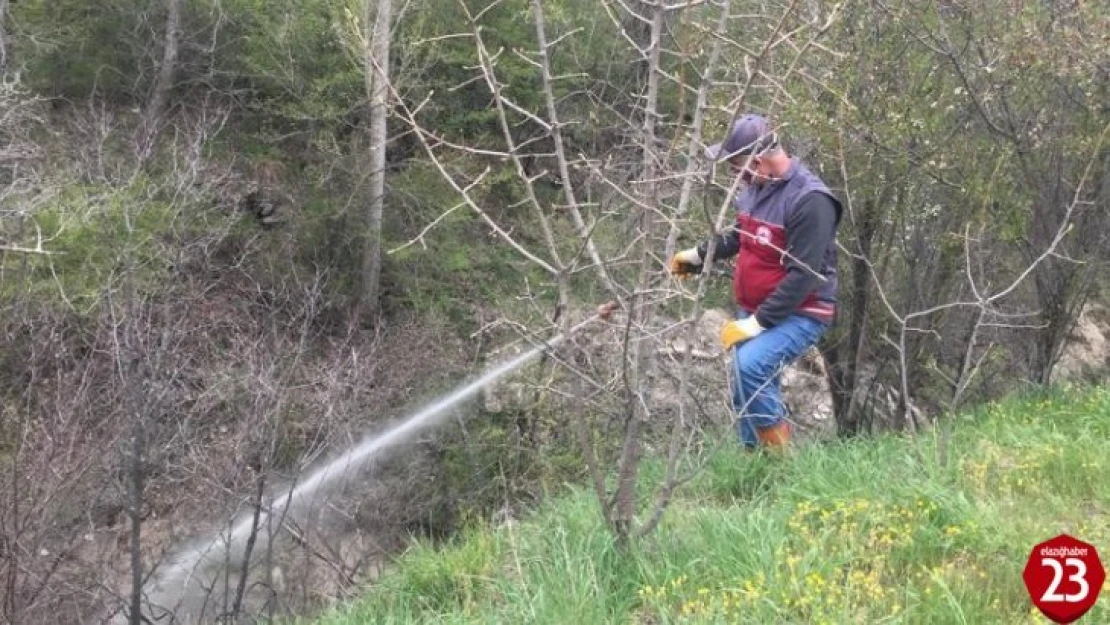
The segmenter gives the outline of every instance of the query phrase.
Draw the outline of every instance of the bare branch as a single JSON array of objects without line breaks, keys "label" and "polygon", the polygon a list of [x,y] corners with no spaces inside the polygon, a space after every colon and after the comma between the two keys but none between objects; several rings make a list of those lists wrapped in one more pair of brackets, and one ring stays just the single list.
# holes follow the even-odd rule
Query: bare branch
[{"label": "bare branch", "polygon": [[413,116],[412,111],[398,98],[398,107],[406,120],[415,131],[416,135],[429,158],[439,171],[444,180],[448,182],[456,192],[462,196],[466,204],[480,216],[502,239],[523,256],[549,273],[554,275],[560,273],[546,261],[534,255],[516,241],[490,217],[454,179],[446,170],[443,164],[435,154],[427,139],[427,135]]},{"label": "bare branch", "polygon": [[532,0],[532,8],[539,46],[540,68],[547,115],[551,122],[549,127],[555,147],[555,151],[567,207],[581,239],[602,283],[609,292],[620,299],[620,292],[609,275],[591,236],[592,229],[587,229],[578,207],[579,203],[565,150],[564,142],[553,90],[548,50],[552,48],[560,39],[550,43],[546,42],[545,18],[540,0]]}]

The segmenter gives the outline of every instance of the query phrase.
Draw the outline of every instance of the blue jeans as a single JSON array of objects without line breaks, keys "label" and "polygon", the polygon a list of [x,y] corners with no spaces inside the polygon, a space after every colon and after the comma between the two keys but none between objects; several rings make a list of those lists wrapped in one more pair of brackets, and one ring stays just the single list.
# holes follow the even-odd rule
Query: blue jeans
[{"label": "blue jeans", "polygon": [[[737,429],[741,443],[749,447],[755,447],[760,443],[756,431],[776,425],[786,417],[786,409],[781,397],[780,378],[782,370],[817,342],[827,329],[828,325],[812,318],[793,314],[780,324],[733,348],[732,369],[730,379],[733,409],[738,417]],[[747,313],[740,313],[740,318],[746,317]]]}]

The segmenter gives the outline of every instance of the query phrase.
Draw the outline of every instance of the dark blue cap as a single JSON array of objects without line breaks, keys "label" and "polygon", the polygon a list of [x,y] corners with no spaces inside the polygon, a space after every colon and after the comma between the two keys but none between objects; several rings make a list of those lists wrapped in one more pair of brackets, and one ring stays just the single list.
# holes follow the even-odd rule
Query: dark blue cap
[{"label": "dark blue cap", "polygon": [[706,155],[712,160],[726,159],[738,155],[760,154],[778,145],[778,137],[764,117],[753,114],[748,114],[736,119],[732,124],[726,138],[721,142],[706,148]]}]

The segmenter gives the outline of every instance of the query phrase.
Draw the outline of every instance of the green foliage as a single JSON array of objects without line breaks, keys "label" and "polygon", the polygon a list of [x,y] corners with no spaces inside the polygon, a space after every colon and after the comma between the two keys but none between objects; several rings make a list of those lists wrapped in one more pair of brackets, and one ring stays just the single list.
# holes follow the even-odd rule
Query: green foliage
[{"label": "green foliage", "polygon": [[406,588],[427,600],[423,608],[436,612],[460,607],[464,612],[486,589],[487,580],[493,575],[499,562],[501,545],[488,538],[478,537],[474,540],[462,542],[445,557],[431,557],[430,552],[422,558],[418,556],[415,565],[406,579]]},{"label": "green foliage", "polygon": [[[916,219],[934,229],[987,225],[1012,242],[1025,237],[1034,205],[1046,203],[1046,190],[1058,182],[1056,166],[1081,168],[1091,156],[1091,141],[1105,126],[1104,114],[1091,106],[1099,87],[1089,78],[1095,62],[1107,53],[1092,35],[1110,19],[1104,6],[1085,5],[1062,13],[1054,7],[1027,3],[980,13],[942,10],[941,5],[906,3],[894,6],[878,20],[866,5],[851,5],[830,36],[844,55],[834,59],[817,53],[802,62],[823,82],[819,98],[797,98],[783,110],[785,121],[794,122],[821,143],[823,162],[843,154],[855,201],[873,197],[887,217]],[[813,81],[796,77],[791,92],[812,93]]]},{"label": "green foliage", "polygon": [[345,4],[319,0],[266,2],[261,0],[232,0],[221,4],[237,19],[231,24],[237,36],[227,37],[231,48],[220,59],[228,72],[255,94],[253,108],[262,118],[288,126],[310,126],[335,124],[344,120],[364,95],[362,57],[352,48],[351,40],[357,36],[360,23],[350,18],[359,13],[356,2],[354,12],[347,12]]},{"label": "green foliage", "polygon": [[[389,194],[393,200],[387,210],[393,215],[384,232],[384,250],[397,250],[385,256],[383,280],[387,306],[418,310],[441,315],[459,324],[460,332],[473,332],[471,307],[476,302],[496,303],[510,309],[508,298],[521,292],[526,279],[539,286],[548,278],[503,242],[469,206],[459,206],[461,200],[432,165],[415,163],[391,177]],[[525,216],[500,214],[501,207],[510,202],[506,196],[520,192],[513,189],[518,182],[514,177],[503,175],[503,168],[489,176],[483,186],[474,190],[496,219],[517,224],[520,230],[514,237],[531,246],[538,236]],[[438,223],[412,245],[401,247],[417,238],[427,226],[442,216]],[[461,161],[450,166],[467,167],[467,163]]]},{"label": "green foliage", "polygon": [[148,29],[159,30],[150,20],[161,11],[148,12],[150,3],[139,0],[25,0],[9,4],[13,42],[11,60],[15,66],[24,68],[27,83],[38,92],[60,97],[86,97],[96,92],[112,99],[135,95],[136,78],[151,74],[142,47],[144,40],[135,39],[134,33]]},{"label": "green foliage", "polygon": [[[433,100],[421,113],[422,122],[453,140],[489,142],[499,146],[502,135],[489,87],[477,67],[477,49],[466,13],[456,0],[430,0],[427,7],[414,17],[402,34],[399,46],[407,56],[401,63],[428,68],[413,86],[416,101],[429,91],[450,96]],[[504,84],[504,94],[526,110],[538,111],[541,105],[538,74],[531,65],[510,52],[514,49],[527,49],[535,38],[526,3],[521,0],[500,3],[481,17],[481,35],[489,54],[499,54],[496,67],[498,81]],[[479,14],[487,3],[468,1],[466,10],[473,16]]]},{"label": "green foliage", "polygon": [[[400,74],[406,76],[407,98],[419,103],[429,93],[437,94],[421,109],[421,122],[444,137],[470,144],[503,149],[503,136],[489,86],[479,70],[477,47],[467,15],[480,16],[478,26],[488,54],[494,57],[494,70],[504,96],[521,108],[546,117],[539,73],[531,61],[538,47],[530,3],[526,0],[510,0],[492,5],[483,1],[466,0],[466,13],[457,0],[428,0],[422,11],[413,13],[398,34]],[[579,119],[588,115],[596,121],[607,115],[589,95],[604,92],[611,98],[610,105],[624,110],[629,104],[628,96],[637,90],[630,83],[636,74],[625,70],[634,60],[609,20],[601,17],[597,4],[589,0],[561,0],[544,3],[547,37],[550,42],[574,30],[578,35],[564,40],[551,53],[552,74],[560,78],[552,87],[564,117]],[[508,116],[517,143],[542,134],[542,130],[510,108]],[[586,145],[598,139],[589,129],[569,124],[563,131],[571,145]]]},{"label": "green foliage", "polygon": [[579,483],[586,478],[586,467],[576,441],[565,432],[565,416],[553,414],[545,407],[548,403],[543,393],[536,391],[535,404],[531,409],[517,407],[490,414],[483,410],[468,419],[465,435],[461,441],[448,447],[442,460],[443,488],[449,493],[467,493],[467,499],[454,503],[460,516],[481,518],[511,502],[515,505],[528,505],[565,490],[567,484]]},{"label": "green foliage", "polygon": [[115,188],[91,185],[72,184],[63,188],[52,202],[29,217],[24,227],[25,240],[37,228],[42,234],[45,248],[52,255],[31,255],[26,258],[29,270],[24,281],[6,280],[2,288],[12,294],[24,294],[55,301],[64,301],[80,310],[85,310],[99,301],[105,290],[118,286],[123,278],[132,279],[139,292],[155,290],[173,262],[165,247],[166,239],[175,227],[179,209],[152,191],[149,181],[140,178],[125,187]]},{"label": "green foliage", "polygon": [[[1089,512],[1110,507],[1110,489],[1104,479],[1110,444],[1110,388],[1093,388],[995,404],[958,418],[951,437],[949,463],[938,462],[936,437],[927,433],[916,439],[891,436],[803,448],[790,458],[751,456],[729,447],[711,458],[705,472],[680,495],[655,538],[624,554],[617,549],[598,515],[591,493],[584,490],[550,501],[526,521],[508,526],[472,529],[455,543],[439,550],[418,544],[357,603],[321,618],[321,623],[466,622],[742,622],[746,623],[937,622],[1011,623],[1036,621],[1020,576],[1031,545],[1065,530],[1099,546],[1110,540],[1110,516]],[[1101,601],[1088,618],[1098,622],[1110,616],[1109,605]]]}]

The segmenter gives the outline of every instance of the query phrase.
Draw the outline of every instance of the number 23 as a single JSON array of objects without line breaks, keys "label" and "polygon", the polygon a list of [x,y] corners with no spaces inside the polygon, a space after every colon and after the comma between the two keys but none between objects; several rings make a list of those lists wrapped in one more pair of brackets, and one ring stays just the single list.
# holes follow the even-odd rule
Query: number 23
[{"label": "number 23", "polygon": [[1067,558],[1065,562],[1066,566],[1075,568],[1075,573],[1069,576],[1068,580],[1079,584],[1081,592],[1071,595],[1057,593],[1064,574],[1064,569],[1059,560],[1051,558],[1042,558],[1041,565],[1046,565],[1053,569],[1054,575],[1051,583],[1041,599],[1045,602],[1060,602],[1073,603],[1083,601],[1089,593],[1090,588],[1086,578],[1087,569],[1085,563],[1077,558]]}]

